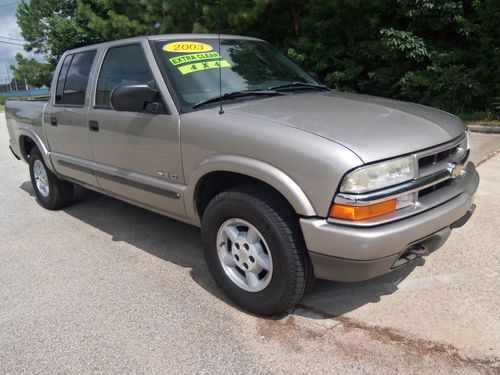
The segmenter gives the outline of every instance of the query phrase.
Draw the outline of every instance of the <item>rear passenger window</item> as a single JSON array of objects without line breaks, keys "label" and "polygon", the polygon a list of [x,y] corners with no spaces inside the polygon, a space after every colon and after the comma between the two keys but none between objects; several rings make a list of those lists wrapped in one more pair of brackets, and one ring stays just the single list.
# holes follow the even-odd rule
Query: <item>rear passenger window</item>
[{"label": "rear passenger window", "polygon": [[[58,86],[56,92],[56,103],[68,105],[74,105],[83,106],[85,101],[85,97],[89,76],[96,51],[90,51],[86,52],[73,54],[65,77],[61,75],[65,73],[63,70],[69,57],[72,56],[67,56],[63,64],[58,81]],[[62,91],[62,99],[58,99],[60,96],[60,86],[64,79],[64,88]]]},{"label": "rear passenger window", "polygon": [[59,72],[58,80],[56,90],[55,104],[62,104],[63,91],[64,87],[64,83],[69,66],[70,63],[73,56],[74,55],[67,55],[65,58],[63,63]]},{"label": "rear passenger window", "polygon": [[113,88],[119,84],[132,83],[154,83],[154,78],[148,64],[141,46],[139,45],[127,45],[125,46],[110,48],[107,53],[103,62],[99,76],[96,93],[95,106],[101,108],[110,109],[110,94]]}]

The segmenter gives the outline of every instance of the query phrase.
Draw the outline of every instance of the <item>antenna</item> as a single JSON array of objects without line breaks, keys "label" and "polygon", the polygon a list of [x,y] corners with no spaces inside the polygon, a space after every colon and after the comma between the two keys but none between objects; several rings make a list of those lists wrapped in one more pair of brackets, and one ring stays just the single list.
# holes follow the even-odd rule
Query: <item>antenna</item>
[{"label": "antenna", "polygon": [[224,113],[222,99],[222,78],[221,57],[221,8],[220,4],[221,0],[217,0],[218,8],[218,52],[219,56],[218,60],[219,66],[219,105],[220,103],[219,115],[225,114]]}]

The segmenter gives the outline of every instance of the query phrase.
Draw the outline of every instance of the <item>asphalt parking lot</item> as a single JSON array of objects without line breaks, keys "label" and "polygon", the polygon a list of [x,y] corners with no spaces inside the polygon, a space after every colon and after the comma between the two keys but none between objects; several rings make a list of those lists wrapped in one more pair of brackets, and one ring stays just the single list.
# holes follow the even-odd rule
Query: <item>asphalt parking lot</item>
[{"label": "asphalt parking lot", "polygon": [[313,291],[292,314],[277,320],[265,319],[249,315],[232,306],[212,280],[202,258],[198,229],[96,193],[79,189],[74,205],[58,212],[45,211],[35,201],[26,164],[14,159],[9,150],[5,120],[0,113],[0,333],[0,374],[137,373],[264,373],[472,374],[477,373],[498,374],[500,370],[500,250],[498,230],[500,226],[500,155],[493,156],[500,147],[500,135],[474,134],[472,159],[480,163],[481,184],[476,198],[477,210],[466,226],[453,232],[447,244],[437,252],[404,270],[363,283],[353,284],[318,282]]}]

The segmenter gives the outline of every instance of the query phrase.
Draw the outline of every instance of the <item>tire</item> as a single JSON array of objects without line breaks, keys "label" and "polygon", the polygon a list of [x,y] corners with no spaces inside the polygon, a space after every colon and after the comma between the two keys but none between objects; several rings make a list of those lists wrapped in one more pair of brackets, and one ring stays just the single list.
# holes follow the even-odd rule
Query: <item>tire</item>
[{"label": "tire", "polygon": [[28,161],[31,180],[36,197],[40,205],[49,210],[56,210],[64,207],[68,205],[72,202],[73,194],[73,184],[59,179],[48,169],[38,149],[34,149],[31,153]]},{"label": "tire", "polygon": [[[252,313],[265,316],[280,316],[292,309],[302,298],[313,279],[312,270],[296,214],[281,197],[271,191],[238,187],[223,192],[214,197],[208,205],[202,219],[202,239],[204,254],[209,270],[216,281],[235,304]],[[256,254],[254,264],[249,263]],[[247,275],[254,272],[257,276]],[[254,267],[251,273],[248,267]],[[260,265],[268,266],[267,270]]]}]

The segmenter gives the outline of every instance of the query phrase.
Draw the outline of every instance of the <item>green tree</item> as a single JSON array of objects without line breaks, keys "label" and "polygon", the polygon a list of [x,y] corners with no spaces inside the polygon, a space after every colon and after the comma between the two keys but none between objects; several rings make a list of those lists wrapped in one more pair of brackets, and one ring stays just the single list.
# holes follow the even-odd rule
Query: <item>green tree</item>
[{"label": "green tree", "polygon": [[415,101],[455,112],[500,110],[500,1],[496,0],[217,0],[208,1],[188,0],[35,0],[23,0],[18,9],[17,15],[22,34],[27,41],[27,50],[44,54],[53,65],[65,50],[92,43],[141,35],[169,33],[219,32],[248,35],[264,39],[277,46],[308,70],[317,74],[326,84],[339,89]]},{"label": "green tree", "polygon": [[194,31],[195,26],[201,23],[203,3],[199,1],[187,0],[172,0],[168,1],[154,0],[137,0],[133,1],[111,0],[102,0],[98,2],[79,2],[78,17],[87,20],[88,27],[102,39],[111,40],[143,35],[170,33],[189,33]]},{"label": "green tree", "polygon": [[19,87],[24,86],[25,81],[31,86],[37,88],[44,86],[50,86],[53,69],[51,63],[41,63],[32,58],[28,59],[24,58],[21,54],[16,54],[15,58],[18,66],[12,65],[10,66]]},{"label": "green tree", "polygon": [[340,89],[393,97],[427,104],[457,113],[491,108],[494,98],[499,96],[500,76],[499,52],[500,2],[493,0],[460,1],[440,0],[374,0],[368,1],[352,0],[307,1],[302,22],[302,35],[292,41],[289,55],[308,68],[316,72],[330,85]]},{"label": "green tree", "polygon": [[[76,0],[33,0],[29,1],[23,0],[19,5],[16,12],[17,22],[21,30],[21,34],[26,41],[25,50],[44,55],[51,64],[55,65],[61,55],[68,49],[98,42],[104,40],[93,30],[86,26],[87,20],[81,17],[78,11],[81,4]],[[91,4],[92,1],[85,1]]]}]

